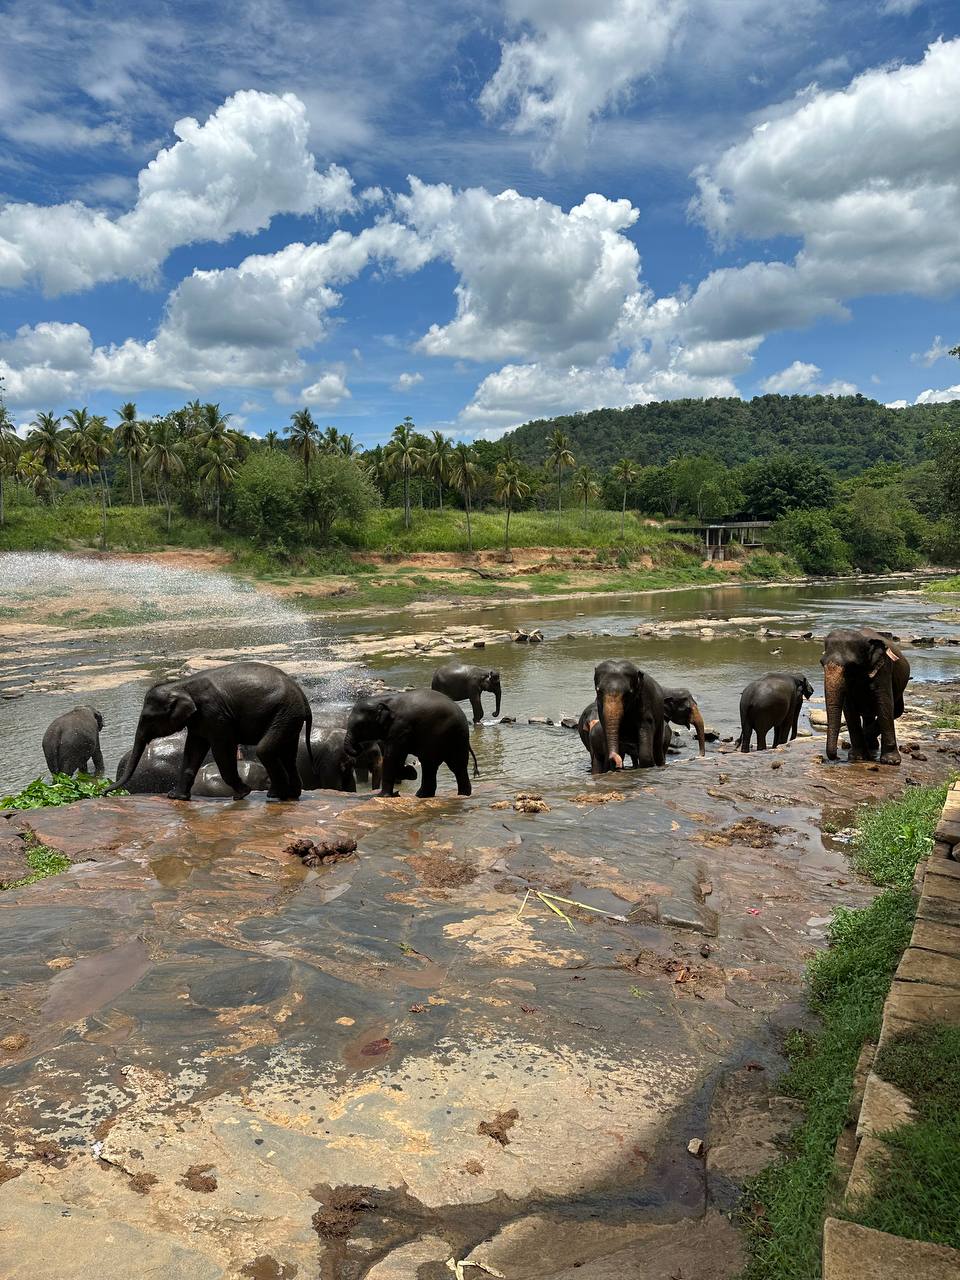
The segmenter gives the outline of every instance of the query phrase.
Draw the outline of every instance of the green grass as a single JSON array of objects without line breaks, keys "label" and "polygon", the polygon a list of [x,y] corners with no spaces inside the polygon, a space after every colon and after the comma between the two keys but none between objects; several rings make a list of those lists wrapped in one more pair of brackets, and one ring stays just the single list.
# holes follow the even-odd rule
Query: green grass
[{"label": "green grass", "polygon": [[[101,517],[99,505],[63,500],[55,507],[27,505],[7,506],[5,524],[0,530],[0,551],[53,551],[100,547]],[[232,540],[228,535],[217,536],[215,528],[205,522],[175,516],[169,535],[166,529],[166,514],[163,508],[155,506],[112,507],[108,514],[108,548],[132,551],[147,551],[170,545],[198,549],[220,544],[229,545]]]},{"label": "green grass", "polygon": [[931,853],[933,844],[933,834],[946,797],[947,785],[907,789],[901,797],[870,808],[863,813],[853,847],[853,856],[855,868],[881,886],[905,886],[910,884],[917,864]]},{"label": "green grass", "polygon": [[26,861],[31,870],[28,874],[16,880],[0,886],[0,891],[23,887],[66,870],[71,864],[70,859],[36,839],[30,832],[25,837],[27,845]]},{"label": "green grass", "polygon": [[829,949],[817,954],[808,967],[811,1008],[821,1020],[817,1034],[792,1033],[787,1046],[789,1069],[777,1089],[803,1102],[807,1117],[792,1135],[784,1161],[765,1170],[746,1188],[743,1207],[750,1257],[742,1280],[814,1280],[820,1276],[821,1222],[842,1189],[835,1184],[834,1151],[845,1121],[854,1071],[863,1043],[879,1036],[884,1001],[901,955],[910,939],[915,913],[912,881],[917,862],[928,854],[945,795],[945,786],[908,789],[902,797],[864,813],[854,848],[857,866],[889,887],[864,910],[838,909],[831,924]]},{"label": "green grass", "polygon": [[842,1215],[861,1224],[898,1235],[960,1249],[960,1026],[935,1025],[898,1036],[878,1052],[873,1070],[906,1094],[914,1104],[918,1120],[880,1136],[887,1146],[889,1158],[875,1170],[872,1195]]},{"label": "green grass", "polygon": [[935,728],[954,730],[960,730],[960,700],[944,700],[937,704],[937,713],[933,723]]},{"label": "green grass", "polygon": [[956,575],[948,579],[934,582],[926,585],[923,589],[928,593],[934,594],[947,593],[960,593],[960,575]]}]

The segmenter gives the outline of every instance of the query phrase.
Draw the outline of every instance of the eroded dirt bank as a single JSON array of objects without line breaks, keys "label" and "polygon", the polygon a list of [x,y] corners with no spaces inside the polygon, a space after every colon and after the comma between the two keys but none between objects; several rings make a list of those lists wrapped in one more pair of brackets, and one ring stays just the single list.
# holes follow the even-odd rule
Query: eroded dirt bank
[{"label": "eroded dirt bank", "polygon": [[[537,815],[499,806],[514,794],[501,783],[481,782],[471,800],[390,800],[318,793],[295,806],[132,797],[92,801],[28,816],[39,837],[77,861],[64,875],[0,896],[4,1041],[0,1274],[127,1279],[132,1273],[182,1277],[442,1278],[449,1258],[479,1261],[508,1277],[724,1280],[741,1266],[739,1237],[727,1217],[742,1179],[771,1159],[793,1119],[791,1103],[772,1094],[784,1031],[802,1016],[802,968],[835,906],[867,899],[830,832],[849,825],[857,804],[945,774],[954,762],[931,737],[897,770],[823,764],[815,738],[767,754],[684,756],[666,770],[560,784]],[[296,836],[357,838],[357,857],[311,871],[284,848]]]}]

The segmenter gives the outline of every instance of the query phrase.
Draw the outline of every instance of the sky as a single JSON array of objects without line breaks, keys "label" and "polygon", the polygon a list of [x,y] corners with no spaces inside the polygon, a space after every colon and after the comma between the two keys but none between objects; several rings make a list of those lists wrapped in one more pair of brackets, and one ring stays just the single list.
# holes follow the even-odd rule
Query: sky
[{"label": "sky", "polygon": [[494,438],[530,418],[681,397],[858,392],[892,405],[960,399],[960,363],[947,352],[960,341],[960,12],[956,0],[686,0],[214,0],[205,3],[0,1],[0,377],[15,422],[83,405],[109,418],[129,399],[145,418],[196,399],[217,401],[247,431],[280,430],[303,405],[365,446],[384,440],[403,417],[460,438]]}]

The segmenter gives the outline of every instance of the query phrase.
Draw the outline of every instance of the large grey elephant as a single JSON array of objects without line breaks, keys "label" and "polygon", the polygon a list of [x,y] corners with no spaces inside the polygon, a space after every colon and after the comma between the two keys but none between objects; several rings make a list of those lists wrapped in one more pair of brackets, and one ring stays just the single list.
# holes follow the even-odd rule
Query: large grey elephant
[{"label": "large grey elephant", "polygon": [[705,726],[699,707],[690,690],[684,687],[663,687],[664,709],[664,744],[668,746],[672,740],[672,730],[670,726],[674,724],[694,729],[697,737],[700,757],[705,756]]},{"label": "large grey elephant", "polygon": [[313,717],[307,699],[297,682],[275,666],[257,662],[237,662],[179,680],[157,684],[146,692],[133,746],[125,771],[114,785],[122,788],[134,773],[149,743],[186,727],[187,733],[178,783],[169,791],[170,798],[189,800],[193,783],[209,748],[222,777],[233,790],[234,798],[241,799],[250,791],[237,770],[238,747],[243,743],[256,743],[256,755],[271,777],[267,801],[296,800],[302,792],[297,767],[297,740],[305,724],[310,732]]},{"label": "large grey elephant", "polygon": [[752,682],[742,692],[740,702],[741,733],[738,742],[741,752],[749,753],[752,734],[756,734],[758,751],[766,749],[766,738],[769,731],[774,730],[773,746],[781,745],[797,737],[798,721],[804,698],[809,699],[814,693],[813,687],[802,673],[782,673],[770,672]]},{"label": "large grey elephant", "polygon": [[904,713],[904,689],[910,678],[910,666],[891,633],[868,629],[837,628],[827,635],[820,661],[824,671],[824,689],[828,724],[826,752],[829,759],[836,760],[841,717],[845,719],[851,745],[846,759],[852,762],[875,758],[879,747],[880,763],[895,766],[901,763],[894,722]]},{"label": "large grey elephant", "polygon": [[[354,756],[348,754],[346,748],[346,725],[325,724],[314,727],[311,735],[309,755],[306,748],[305,733],[300,736],[297,760],[300,777],[304,789],[326,789],[357,793],[358,781],[376,790],[381,788],[383,756],[379,744],[374,742]],[[399,777],[409,780],[417,780],[416,770],[404,764]]]},{"label": "large grey elephant", "polygon": [[455,774],[459,794],[469,796],[472,792],[467,755],[474,756],[474,776],[478,776],[476,757],[472,750],[466,717],[454,701],[442,693],[431,690],[417,690],[412,692],[360,699],[354,706],[348,721],[345,748],[348,756],[355,758],[374,742],[384,752],[380,796],[394,796],[396,783],[403,775],[408,755],[416,757],[421,763],[421,784],[416,794],[423,798],[436,796],[438,767],[443,763]]},{"label": "large grey elephant", "polygon": [[[104,773],[104,763],[100,746],[99,735],[104,723],[103,715],[92,706],[82,705],[55,718],[45,730],[42,740],[42,748],[50,774],[66,774],[71,776],[77,772],[92,772],[99,776]],[[87,768],[89,761],[94,765],[92,771]]]},{"label": "large grey elephant", "polygon": [[494,716],[499,718],[501,706],[501,683],[499,671],[457,662],[452,662],[436,669],[433,675],[431,688],[446,695],[455,701],[469,700],[472,708],[474,723],[480,723],[483,718],[481,695],[484,690],[495,694]]},{"label": "large grey elephant", "polygon": [[[233,787],[224,780],[217,765],[212,761],[201,766],[196,775],[191,793],[192,797],[211,798],[221,798],[234,797]],[[242,782],[249,791],[266,791],[270,783],[269,774],[262,764],[255,760],[241,759],[237,760],[237,771]]]},{"label": "large grey elephant", "polygon": [[165,794],[177,785],[182,765],[184,747],[186,740],[186,729],[175,734],[153,740],[148,744],[134,770],[127,773],[133,751],[125,751],[118,764],[116,773],[118,778],[127,777],[123,787],[133,794]]},{"label": "large grey elephant", "polygon": [[594,675],[596,701],[582,711],[578,726],[581,739],[590,754],[592,773],[599,773],[622,768],[624,757],[629,756],[635,767],[663,766],[666,760],[664,737],[664,697],[662,688],[654,679],[627,659],[604,661],[597,665]]}]

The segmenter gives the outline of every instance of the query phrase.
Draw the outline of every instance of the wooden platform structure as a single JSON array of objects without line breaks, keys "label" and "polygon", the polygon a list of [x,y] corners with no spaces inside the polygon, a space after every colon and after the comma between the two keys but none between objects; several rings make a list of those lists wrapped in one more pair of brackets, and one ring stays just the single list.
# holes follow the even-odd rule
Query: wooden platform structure
[{"label": "wooden platform structure", "polygon": [[667,529],[672,532],[680,532],[699,537],[704,545],[704,559],[722,561],[728,558],[727,549],[733,544],[748,551],[760,549],[765,545],[766,532],[772,525],[772,521],[741,520],[707,524],[698,526],[668,525]]}]

